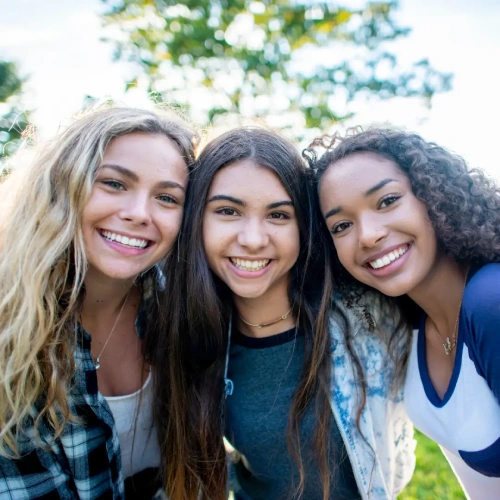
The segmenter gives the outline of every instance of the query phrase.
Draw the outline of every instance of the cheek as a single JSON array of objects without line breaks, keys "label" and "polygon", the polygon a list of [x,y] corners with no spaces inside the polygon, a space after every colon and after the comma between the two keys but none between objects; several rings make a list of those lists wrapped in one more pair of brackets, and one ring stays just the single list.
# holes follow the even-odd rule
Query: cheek
[{"label": "cheek", "polygon": [[87,204],[84,209],[81,218],[81,226],[84,239],[85,240],[91,237],[95,227],[98,221],[102,220],[105,216],[101,207],[98,198],[93,195]]},{"label": "cheek", "polygon": [[294,244],[290,245],[291,248],[291,252],[294,263],[298,258],[300,251],[300,235],[298,227],[297,227],[293,229],[293,230],[288,241],[293,243]]},{"label": "cheek", "polygon": [[434,228],[432,226],[430,220],[427,219],[422,231],[425,237],[424,240],[425,246],[430,254],[433,259],[438,251],[438,244],[437,239]]},{"label": "cheek", "polygon": [[437,240],[436,234],[428,215],[426,208],[418,201],[418,205],[413,208],[413,213],[418,215],[416,218],[414,215],[413,220],[419,221],[418,227],[418,231],[425,247],[430,252],[435,253],[438,245]]},{"label": "cheek", "polygon": [[183,210],[173,210],[169,213],[165,214],[158,218],[158,226],[165,244],[172,245],[174,241],[177,237],[180,230],[182,220]]},{"label": "cheek", "polygon": [[351,274],[355,274],[357,267],[355,264],[355,251],[352,247],[349,241],[346,237],[338,239],[334,239],[332,237],[337,256],[342,266]]},{"label": "cheek", "polygon": [[203,241],[202,241],[206,257],[210,267],[212,267],[214,256],[218,253],[222,238],[220,236],[217,226],[209,217],[205,217],[203,220],[202,237]]}]

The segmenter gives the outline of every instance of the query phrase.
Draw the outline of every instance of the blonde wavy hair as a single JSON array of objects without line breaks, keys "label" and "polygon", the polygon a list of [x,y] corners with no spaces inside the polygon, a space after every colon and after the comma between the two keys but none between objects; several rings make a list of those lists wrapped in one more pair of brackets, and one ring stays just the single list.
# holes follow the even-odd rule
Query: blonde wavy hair
[{"label": "blonde wavy hair", "polygon": [[[81,302],[83,282],[87,265],[80,222],[83,209],[88,201],[96,174],[107,146],[113,138],[136,132],[163,134],[175,143],[189,166],[193,163],[197,136],[194,131],[175,115],[130,108],[108,107],[88,111],[52,140],[37,147],[37,153],[29,165],[16,167],[0,185],[0,453],[11,458],[19,457],[17,441],[26,424],[34,425],[35,437],[42,418],[53,428],[54,440],[62,433],[66,422],[73,419],[67,397],[75,370],[76,320]],[[42,395],[42,408],[34,411],[34,405]]]}]

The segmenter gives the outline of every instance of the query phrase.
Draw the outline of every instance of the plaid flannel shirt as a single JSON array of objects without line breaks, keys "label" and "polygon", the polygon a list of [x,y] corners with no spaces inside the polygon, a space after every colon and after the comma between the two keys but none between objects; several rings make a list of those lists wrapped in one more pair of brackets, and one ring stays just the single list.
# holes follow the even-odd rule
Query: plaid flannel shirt
[{"label": "plaid flannel shirt", "polygon": [[[61,436],[52,441],[53,431],[43,420],[39,427],[39,439],[43,446],[36,442],[33,427],[25,429],[25,434],[18,440],[21,459],[10,459],[0,456],[0,499],[20,500],[41,499],[121,500],[125,498],[124,480],[121,469],[121,458],[119,441],[112,413],[105,399],[98,391],[97,376],[90,349],[92,337],[79,326],[78,339],[75,355],[76,369],[73,383],[69,396],[70,409],[84,424],[68,422]],[[152,288],[143,280],[143,299],[140,311],[136,321],[136,327],[139,336],[143,330],[145,316],[143,307],[152,294]],[[43,397],[33,406],[33,415],[35,419],[43,406]]]}]

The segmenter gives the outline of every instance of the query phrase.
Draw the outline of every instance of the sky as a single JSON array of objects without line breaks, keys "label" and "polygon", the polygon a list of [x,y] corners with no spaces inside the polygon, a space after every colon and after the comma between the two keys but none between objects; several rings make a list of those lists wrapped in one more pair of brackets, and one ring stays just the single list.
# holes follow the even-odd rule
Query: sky
[{"label": "sky", "polygon": [[[453,91],[433,97],[431,110],[413,101],[383,101],[379,103],[352,103],[351,108],[357,115],[348,125],[390,123],[421,134],[424,138],[438,143],[463,156],[472,167],[482,168],[500,181],[500,163],[496,155],[500,114],[500,1],[493,0],[400,0],[397,18],[401,24],[412,28],[411,34],[390,47],[403,63],[428,58],[437,70],[454,73]],[[112,61],[113,45],[100,40],[104,34],[99,16],[104,7],[99,0],[52,0],[44,2],[37,0],[0,0],[0,59],[15,60],[23,76],[28,77],[23,101],[27,109],[34,110],[32,118],[42,135],[49,135],[81,108],[85,95],[99,97],[111,96],[130,105],[147,106],[148,100],[144,87],[125,93],[124,82],[135,72],[129,63]],[[361,4],[360,0],[345,0],[344,5]]]}]

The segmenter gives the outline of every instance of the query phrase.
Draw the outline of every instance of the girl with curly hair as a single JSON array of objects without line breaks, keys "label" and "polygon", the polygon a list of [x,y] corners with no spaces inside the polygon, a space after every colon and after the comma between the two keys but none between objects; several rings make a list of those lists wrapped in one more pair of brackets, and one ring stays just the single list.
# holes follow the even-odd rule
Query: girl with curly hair
[{"label": "girl with curly hair", "polygon": [[401,387],[391,390],[394,374],[383,332],[392,328],[393,314],[377,315],[377,336],[357,310],[349,308],[341,299],[332,304],[332,283],[329,260],[324,253],[330,242],[321,238],[306,167],[294,145],[271,130],[255,127],[234,128],[211,141],[200,154],[190,180],[177,260],[171,259],[172,269],[165,272],[179,286],[167,288],[159,308],[165,333],[158,340],[154,365],[158,372],[156,402],[167,492],[171,500],[201,499],[220,500],[227,498],[227,462],[223,442],[223,433],[234,449],[230,478],[236,499],[358,499],[385,500],[395,498],[410,479],[415,464],[413,430],[402,405]]},{"label": "girl with curly hair", "polygon": [[[164,279],[155,267],[171,250],[180,228],[189,167],[194,158],[195,134],[182,121],[145,110],[117,107],[88,112],[49,142],[41,144],[31,164],[14,168],[0,188],[0,497],[21,499],[42,498],[122,499],[151,497],[158,486],[156,478],[161,459],[156,431],[152,424],[152,386],[149,365],[144,356],[142,337],[151,319],[145,315]],[[155,334],[154,324],[147,333]]]},{"label": "girl with curly hair", "polygon": [[[404,314],[416,326],[412,340],[408,339],[407,355],[400,357],[400,366],[407,369],[405,388],[405,406],[416,427],[440,444],[470,498],[484,500],[497,497],[500,489],[500,352],[498,345],[500,320],[500,189],[480,171],[469,171],[463,159],[416,135],[383,129],[375,129],[347,136],[317,139],[305,153],[317,174],[319,199],[322,213],[335,248],[337,261],[352,277],[340,272],[338,277],[347,289],[356,280],[391,297],[396,297]],[[317,146],[327,147],[326,153],[318,159],[315,152]]]}]

